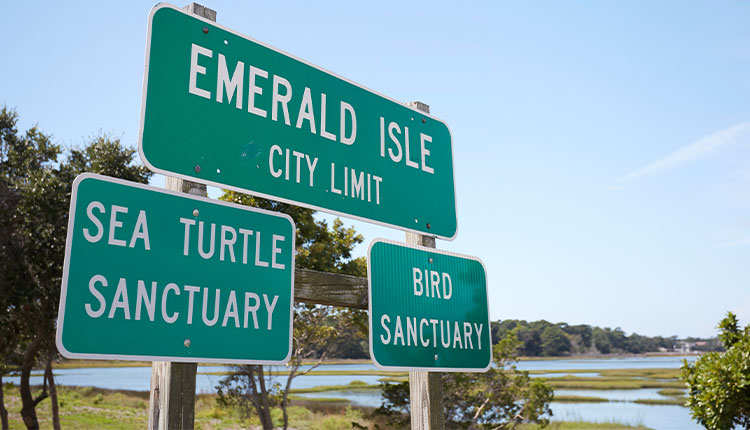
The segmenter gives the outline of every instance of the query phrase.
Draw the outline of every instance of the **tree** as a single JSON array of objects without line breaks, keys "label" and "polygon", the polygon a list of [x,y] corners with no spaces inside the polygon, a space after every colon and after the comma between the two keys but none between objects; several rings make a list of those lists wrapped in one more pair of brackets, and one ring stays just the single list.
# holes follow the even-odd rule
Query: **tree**
[{"label": "tree", "polygon": [[24,340],[24,352],[17,358],[21,374],[20,392],[22,401],[22,417],[25,425],[30,429],[39,427],[34,407],[47,397],[46,377],[43,392],[34,398],[28,381],[39,351],[50,347],[49,340],[54,333],[54,321],[56,309],[55,281],[59,292],[59,276],[55,270],[59,263],[61,268],[62,254],[55,251],[64,247],[64,234],[61,241],[59,219],[65,202],[61,197],[63,187],[56,173],[54,164],[61,151],[60,147],[52,143],[49,137],[34,127],[20,135],[16,127],[18,116],[15,112],[4,107],[0,113],[0,173],[3,185],[3,207],[10,211],[2,218],[3,228],[7,241],[0,256],[4,269],[2,302],[5,319],[13,321],[17,335],[6,339],[16,344],[2,347],[4,354]]},{"label": "tree", "polygon": [[[552,414],[549,405],[553,397],[553,391],[542,379],[529,377],[528,372],[518,370],[515,364],[524,343],[519,340],[514,329],[493,347],[494,365],[485,373],[443,373],[444,406],[449,427],[474,429],[481,428],[504,429],[513,429],[522,422],[534,422],[543,427],[549,424],[548,416]],[[403,427],[409,420],[409,389],[408,382],[398,384],[383,384],[383,405],[375,411],[380,414],[387,416],[392,426]]]},{"label": "tree", "polygon": [[692,417],[708,429],[717,430],[740,428],[750,429],[750,324],[740,330],[737,318],[732,312],[728,312],[726,317],[719,323],[720,338],[726,351],[724,353],[714,352],[704,354],[692,364],[685,361],[681,370],[682,377],[687,382],[689,398],[687,405],[691,410]]},{"label": "tree", "polygon": [[[293,337],[293,353],[288,364],[289,373],[282,395],[281,403],[283,415],[283,427],[287,430],[289,423],[287,410],[288,404],[288,399],[294,377],[306,375],[318,366],[327,358],[334,339],[337,333],[335,328],[325,323],[331,311],[330,307],[301,303],[295,306]],[[304,370],[300,370],[304,360],[317,358],[313,365]]]},{"label": "tree", "polygon": [[[301,303],[295,306],[293,337],[293,353],[288,365],[288,377],[283,389],[277,384],[273,384],[262,366],[233,366],[234,371],[219,383],[220,402],[238,405],[247,414],[252,408],[259,417],[264,429],[273,429],[273,424],[270,415],[270,407],[280,404],[283,414],[283,427],[288,428],[288,398],[294,378],[307,374],[319,365],[330,354],[340,323],[347,327],[356,327],[363,318],[364,313],[358,310],[336,309],[332,307]],[[354,247],[364,239],[351,228],[346,228],[340,219],[336,217],[331,228],[325,220],[315,220],[312,210],[226,190],[220,199],[226,201],[286,213],[294,219],[297,227],[295,267],[360,276],[366,276],[366,262],[364,258],[352,259],[351,252]],[[302,371],[303,360],[316,359],[311,366]]]},{"label": "tree", "polygon": [[612,344],[608,335],[606,331],[596,326],[593,330],[592,339],[594,345],[599,352],[605,354],[610,353],[612,349]]},{"label": "tree", "polygon": [[592,345],[592,328],[588,325],[569,325],[563,328],[564,332],[571,336],[572,349],[574,353],[585,353]]},{"label": "tree", "polygon": [[541,336],[541,343],[543,354],[546,356],[556,356],[569,355],[571,348],[571,343],[569,339],[561,328],[554,325],[550,325],[543,330]]},{"label": "tree", "polygon": [[[21,135],[16,128],[18,117],[14,111],[3,107],[0,118],[0,206],[9,210],[0,219],[0,227],[6,240],[0,247],[0,262],[5,270],[1,280],[4,292],[0,297],[3,313],[2,320],[15,321],[16,338],[8,338],[15,345],[5,344],[0,348],[4,358],[11,347],[19,350],[17,362],[21,372],[20,393],[22,404],[21,414],[27,429],[38,429],[39,425],[35,409],[39,402],[50,396],[52,400],[53,426],[59,428],[56,394],[51,364],[57,355],[54,340],[67,229],[67,218],[73,179],[85,170],[147,183],[150,173],[144,167],[132,165],[136,150],[123,148],[118,139],[105,135],[93,138],[84,149],[74,149],[62,160],[57,160],[63,152],[61,147],[53,143],[50,137],[33,127]],[[32,395],[29,379],[31,371],[40,360],[45,365],[45,375],[42,392],[36,396]]]},{"label": "tree", "polygon": [[340,273],[358,276],[366,276],[366,261],[362,257],[353,259],[351,255],[353,248],[364,240],[352,227],[346,228],[340,219],[336,217],[331,228],[325,220],[315,220],[313,210],[231,191],[225,191],[220,200],[285,213],[293,218],[297,226],[295,263],[296,267],[334,273]]}]

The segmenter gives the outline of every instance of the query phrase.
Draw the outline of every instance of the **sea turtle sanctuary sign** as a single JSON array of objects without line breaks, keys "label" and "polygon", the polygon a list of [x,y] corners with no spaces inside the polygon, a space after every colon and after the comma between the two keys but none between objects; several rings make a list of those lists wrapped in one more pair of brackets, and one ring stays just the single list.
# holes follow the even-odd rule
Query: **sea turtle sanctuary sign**
[{"label": "sea turtle sanctuary sign", "polygon": [[92,174],[82,174],[73,184],[56,341],[59,351],[69,358],[272,364],[281,364],[289,359],[291,352],[295,226],[287,215],[227,203]]},{"label": "sea turtle sanctuary sign", "polygon": [[385,370],[409,370],[457,372],[485,372],[491,364],[491,347],[486,272],[483,263],[478,258],[420,246],[378,239],[371,243],[368,254],[370,352],[375,366]]},{"label": "sea turtle sanctuary sign", "polygon": [[153,171],[341,215],[451,240],[457,229],[451,133],[444,122],[281,51],[164,3],[153,8],[149,18],[139,148],[144,163]]}]

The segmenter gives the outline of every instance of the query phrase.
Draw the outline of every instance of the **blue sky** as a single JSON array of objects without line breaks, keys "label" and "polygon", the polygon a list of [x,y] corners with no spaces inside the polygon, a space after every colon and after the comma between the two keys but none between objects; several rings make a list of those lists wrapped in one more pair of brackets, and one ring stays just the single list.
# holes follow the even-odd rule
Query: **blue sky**
[{"label": "blue sky", "polygon": [[[403,102],[419,99],[450,126],[453,135],[459,230],[454,242],[437,241],[440,248],[481,257],[489,272],[491,317],[595,324],[648,335],[711,336],[726,310],[736,311],[745,325],[750,321],[750,38],[750,3],[737,1],[523,2],[483,2],[468,6],[454,2],[374,2],[353,7],[351,2],[245,2],[211,1],[204,4],[218,11],[218,22]],[[5,5],[0,37],[5,41],[0,78],[0,102],[18,110],[22,130],[35,123],[64,145],[78,145],[100,130],[120,136],[127,145],[137,145],[147,19],[152,2],[70,2],[16,2]],[[356,254],[365,255],[369,241],[376,237],[404,240],[401,232],[345,219],[367,238]]]}]

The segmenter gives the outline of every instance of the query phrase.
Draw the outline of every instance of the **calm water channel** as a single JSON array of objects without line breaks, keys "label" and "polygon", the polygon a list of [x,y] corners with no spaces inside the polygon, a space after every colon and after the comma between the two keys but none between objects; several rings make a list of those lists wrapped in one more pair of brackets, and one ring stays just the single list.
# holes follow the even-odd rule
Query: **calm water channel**
[{"label": "calm water channel", "polygon": [[[691,420],[688,409],[680,406],[644,405],[631,402],[637,399],[663,399],[656,388],[633,390],[557,390],[556,395],[569,395],[603,397],[609,399],[610,403],[565,403],[553,402],[551,406],[555,420],[615,421],[630,424],[641,424],[657,430],[698,429],[702,428]],[[696,357],[684,357],[646,357],[599,359],[533,360],[519,362],[517,367],[522,370],[546,371],[565,370],[592,370],[593,372],[577,373],[578,376],[597,376],[596,370],[648,368],[679,368],[684,358],[692,362]],[[103,388],[147,391],[150,387],[151,367],[123,367],[115,368],[55,369],[56,381],[59,385],[81,386],[94,386]],[[344,385],[356,380],[372,384],[377,384],[381,376],[365,375],[310,375],[296,378],[292,388],[307,388],[324,385]],[[377,390],[344,390],[304,394],[308,397],[344,398],[357,405],[378,407],[382,401]],[[199,366],[196,384],[198,393],[213,393],[222,376],[205,373],[229,370],[223,366]],[[376,370],[372,364],[347,364],[343,365],[321,365],[315,370],[345,371]],[[555,377],[565,375],[565,373],[551,373],[533,376]],[[31,384],[42,384],[41,376],[31,377]],[[275,375],[273,381],[283,384],[287,378]],[[19,377],[3,379],[8,382],[19,383]]]}]

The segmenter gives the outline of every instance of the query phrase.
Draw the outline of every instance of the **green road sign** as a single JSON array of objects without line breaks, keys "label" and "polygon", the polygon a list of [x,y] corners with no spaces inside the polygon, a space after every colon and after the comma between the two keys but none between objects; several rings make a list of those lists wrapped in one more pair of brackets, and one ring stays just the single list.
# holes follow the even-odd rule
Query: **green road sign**
[{"label": "green road sign", "polygon": [[271,364],[286,363],[291,353],[295,225],[287,215],[202,198],[92,174],[82,174],[73,185],[56,340],[59,351],[68,358]]},{"label": "green road sign", "polygon": [[484,372],[491,365],[491,342],[488,307],[486,273],[482,262],[477,258],[420,246],[377,239],[370,244],[368,256],[370,350],[373,361],[378,368],[389,370],[422,370],[452,372]]},{"label": "green road sign", "polygon": [[444,122],[281,51],[164,3],[152,9],[149,20],[139,146],[142,161],[153,171],[401,229],[419,232],[451,240],[457,229],[451,133]]}]

